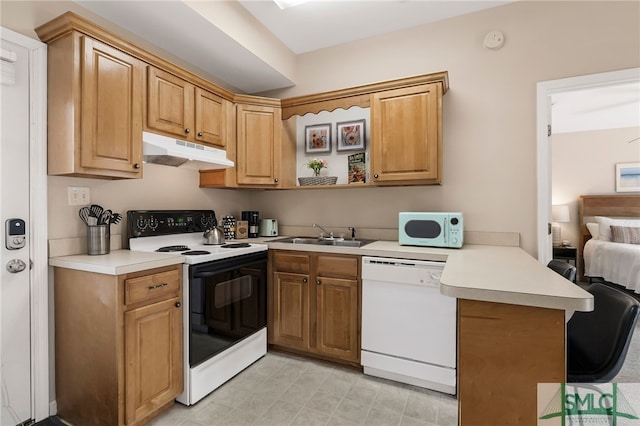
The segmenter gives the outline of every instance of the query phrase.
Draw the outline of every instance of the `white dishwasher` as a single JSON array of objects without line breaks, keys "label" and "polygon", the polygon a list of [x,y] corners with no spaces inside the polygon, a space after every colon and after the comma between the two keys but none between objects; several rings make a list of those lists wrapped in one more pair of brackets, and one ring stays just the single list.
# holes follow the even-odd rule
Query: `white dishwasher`
[{"label": "white dishwasher", "polygon": [[362,325],[361,362],[364,368],[364,373],[451,394],[456,394],[456,299],[441,294],[439,288],[444,262],[438,262],[364,256],[362,260]]}]

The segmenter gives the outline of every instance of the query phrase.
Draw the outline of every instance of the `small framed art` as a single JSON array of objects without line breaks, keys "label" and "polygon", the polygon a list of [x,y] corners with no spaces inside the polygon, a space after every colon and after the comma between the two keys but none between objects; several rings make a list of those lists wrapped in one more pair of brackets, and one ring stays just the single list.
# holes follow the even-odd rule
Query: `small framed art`
[{"label": "small framed art", "polygon": [[331,152],[331,124],[318,124],[305,127],[305,153],[320,153]]},{"label": "small framed art", "polygon": [[362,120],[338,123],[337,124],[337,151],[361,150],[365,148],[365,119]]},{"label": "small framed art", "polygon": [[640,163],[616,163],[616,192],[640,192]]}]

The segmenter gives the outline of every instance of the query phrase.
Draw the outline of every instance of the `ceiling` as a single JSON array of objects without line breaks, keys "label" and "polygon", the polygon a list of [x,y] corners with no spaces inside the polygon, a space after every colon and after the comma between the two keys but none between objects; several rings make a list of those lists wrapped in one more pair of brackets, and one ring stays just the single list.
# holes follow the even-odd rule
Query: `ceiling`
[{"label": "ceiling", "polygon": [[510,1],[462,1],[408,0],[312,1],[282,10],[272,0],[239,0],[240,4],[254,16],[297,55],[319,49],[421,25],[505,4]]},{"label": "ceiling", "polygon": [[383,34],[497,6],[511,1],[498,1],[376,0],[336,1],[317,0],[282,10],[271,0],[234,0],[206,2],[184,0],[137,1],[73,0],[79,5],[131,32],[230,85],[232,89],[251,94],[296,85],[294,81],[248,44],[239,41],[204,11],[206,7],[214,14],[233,3],[241,6],[240,12],[245,12],[245,25],[260,26],[273,36],[273,44],[280,44],[293,58],[300,54],[356,40]]},{"label": "ceiling", "polygon": [[640,127],[640,82],[634,82],[559,93],[552,95],[552,127],[553,133],[563,133],[632,127]]}]

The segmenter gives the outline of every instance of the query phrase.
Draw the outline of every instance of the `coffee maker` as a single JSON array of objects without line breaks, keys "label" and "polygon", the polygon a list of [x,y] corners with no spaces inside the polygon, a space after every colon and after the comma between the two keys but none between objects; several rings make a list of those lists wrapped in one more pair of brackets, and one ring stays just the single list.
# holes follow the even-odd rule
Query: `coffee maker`
[{"label": "coffee maker", "polygon": [[259,235],[259,211],[241,211],[242,220],[248,221],[248,238],[257,238]]}]

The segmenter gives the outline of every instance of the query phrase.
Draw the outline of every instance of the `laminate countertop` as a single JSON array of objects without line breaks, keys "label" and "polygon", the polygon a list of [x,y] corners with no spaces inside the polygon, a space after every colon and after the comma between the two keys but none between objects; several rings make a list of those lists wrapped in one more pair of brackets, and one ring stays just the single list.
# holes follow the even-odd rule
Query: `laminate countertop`
[{"label": "laminate countertop", "polygon": [[441,294],[458,298],[564,310],[569,311],[593,311],[593,299],[592,295],[539,262],[519,247],[512,247],[468,244],[459,249],[404,246],[394,241],[377,241],[358,248],[282,243],[272,240],[264,239],[270,249],[281,249],[326,252],[421,260],[446,261],[441,278]]},{"label": "laminate countertop", "polygon": [[51,266],[97,273],[109,275],[118,275],[184,263],[184,256],[173,253],[141,252],[124,249],[111,251],[109,254],[101,255],[88,255],[84,254],[55,257],[49,258],[49,265]]},{"label": "laminate countertop", "polygon": [[[441,277],[441,294],[458,298],[564,310],[569,311],[593,311],[593,296],[540,263],[519,247],[512,247],[468,244],[459,249],[403,246],[394,241],[376,241],[359,248],[303,244],[279,243],[277,238],[252,238],[250,242],[267,244],[270,249],[277,249],[348,254],[421,260],[446,261],[445,267]],[[184,257],[178,254],[138,252],[126,250],[114,250],[110,254],[97,256],[77,255],[49,258],[51,266],[115,275],[183,263]]]}]

